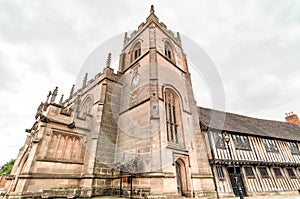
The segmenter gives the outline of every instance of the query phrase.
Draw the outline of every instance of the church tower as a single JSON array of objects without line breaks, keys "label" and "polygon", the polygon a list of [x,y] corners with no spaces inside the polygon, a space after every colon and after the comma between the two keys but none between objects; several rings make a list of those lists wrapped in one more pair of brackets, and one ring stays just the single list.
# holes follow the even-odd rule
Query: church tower
[{"label": "church tower", "polygon": [[8,178],[5,189],[7,197],[32,196],[53,197],[62,192],[54,191],[59,187],[77,187],[76,191],[58,197],[90,197],[100,195],[106,195],[120,193],[120,184],[124,190],[128,190],[129,182],[125,179],[129,176],[126,169],[120,169],[120,165],[127,166],[134,160],[135,165],[135,176],[132,181],[133,187],[140,196],[145,192],[148,198],[160,196],[167,197],[179,196],[216,198],[215,188],[205,143],[205,138],[200,128],[197,108],[193,93],[190,74],[188,68],[186,56],[183,50],[179,33],[175,34],[167,28],[165,24],[159,21],[152,6],[145,23],[140,24],[137,30],[129,35],[125,34],[122,51],[119,60],[119,69],[116,74],[110,66],[111,54],[108,55],[106,68],[89,81],[85,75],[81,88],[75,91],[73,86],[69,96],[66,100],[61,99],[56,103],[58,88],[49,93],[45,102],[41,103],[37,111],[36,120],[32,128],[27,130],[28,135],[25,144],[20,150],[11,174]]},{"label": "church tower", "polygon": [[200,129],[197,108],[192,89],[190,74],[188,68],[186,56],[183,50],[179,33],[175,35],[172,31],[168,30],[165,24],[159,21],[154,12],[153,6],[151,6],[150,14],[147,18],[145,23],[140,24],[137,30],[129,36],[125,33],[123,48],[120,58],[119,71],[122,75],[120,81],[122,86],[120,104],[120,111],[118,117],[118,133],[116,155],[116,161],[128,161],[135,156],[139,157],[138,173],[142,173],[142,178],[135,185],[151,186],[151,194],[164,195],[201,196],[214,196],[214,186],[208,161],[204,138]]}]

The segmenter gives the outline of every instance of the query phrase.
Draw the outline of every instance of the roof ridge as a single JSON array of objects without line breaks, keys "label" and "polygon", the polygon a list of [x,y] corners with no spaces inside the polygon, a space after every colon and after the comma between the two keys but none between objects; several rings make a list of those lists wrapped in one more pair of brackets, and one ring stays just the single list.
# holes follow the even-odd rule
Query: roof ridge
[{"label": "roof ridge", "polygon": [[252,119],[261,120],[273,122],[280,122],[286,124],[293,124],[295,123],[290,123],[283,121],[268,119],[259,118],[245,115],[240,114],[236,113],[228,112],[215,109],[208,108],[199,106],[197,107],[201,109],[206,109],[210,111],[214,111],[223,113],[228,114],[239,116],[248,118]]},{"label": "roof ridge", "polygon": [[199,119],[205,126],[222,130],[226,131],[235,132],[252,135],[258,136],[269,137],[277,139],[294,140],[300,141],[300,125],[292,123],[271,120],[261,119],[227,112],[208,108],[198,107]]}]

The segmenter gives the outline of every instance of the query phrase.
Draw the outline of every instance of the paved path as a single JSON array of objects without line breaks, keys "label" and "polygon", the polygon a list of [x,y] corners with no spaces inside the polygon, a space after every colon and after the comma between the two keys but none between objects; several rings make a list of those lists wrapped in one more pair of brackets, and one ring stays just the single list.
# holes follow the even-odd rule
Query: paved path
[{"label": "paved path", "polygon": [[[300,199],[300,195],[298,196],[265,196],[249,197],[245,197],[245,199]],[[122,198],[115,196],[103,196],[99,197],[95,197],[92,199],[122,199]],[[228,199],[239,199],[239,197],[235,197],[233,198],[225,198]],[[185,198],[188,199],[192,199],[190,198]],[[181,198],[184,199],[184,197]]]},{"label": "paved path", "polygon": [[[245,197],[245,199],[300,199],[300,195],[298,196],[272,196],[256,197]],[[235,197],[233,198],[227,198],[230,199],[239,199],[239,197]]]},{"label": "paved path", "polygon": [[[257,197],[259,196],[253,197],[245,197],[245,199],[300,199],[300,195],[298,196],[261,196]],[[239,199],[239,197],[235,197],[233,198],[227,198],[230,199]]]},{"label": "paved path", "polygon": [[[245,199],[300,199],[300,195],[298,196],[268,196],[252,197],[245,197]],[[123,198],[122,196],[122,198],[115,196],[102,196],[100,197],[93,197],[93,199],[130,199],[128,198]],[[239,199],[239,197],[235,197],[233,198],[225,198],[228,199]],[[4,198],[1,196],[0,196],[0,199]],[[190,198],[185,198],[188,199],[192,199]],[[182,199],[184,198],[183,196]]]}]

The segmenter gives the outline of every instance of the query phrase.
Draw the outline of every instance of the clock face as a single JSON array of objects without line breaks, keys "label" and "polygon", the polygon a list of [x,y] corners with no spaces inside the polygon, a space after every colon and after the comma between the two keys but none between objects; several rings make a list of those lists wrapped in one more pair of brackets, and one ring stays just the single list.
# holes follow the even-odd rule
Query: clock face
[{"label": "clock face", "polygon": [[139,74],[138,74],[134,76],[131,83],[132,86],[135,87],[137,86],[139,82],[140,76]]}]

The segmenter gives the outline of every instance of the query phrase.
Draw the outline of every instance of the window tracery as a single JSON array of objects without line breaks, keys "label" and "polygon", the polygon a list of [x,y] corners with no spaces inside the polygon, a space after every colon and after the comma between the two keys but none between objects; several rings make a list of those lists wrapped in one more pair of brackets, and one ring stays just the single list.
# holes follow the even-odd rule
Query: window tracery
[{"label": "window tracery", "polygon": [[170,89],[166,89],[165,92],[165,104],[166,118],[167,138],[168,142],[179,144],[181,144],[181,138],[180,140],[181,134],[180,136],[181,130],[181,115],[179,98],[175,92]]},{"label": "window tracery", "polygon": [[91,114],[93,103],[93,99],[92,101],[91,97],[88,97],[85,101],[80,110],[78,116],[78,118],[85,119],[88,114]]},{"label": "window tracery", "polygon": [[174,60],[173,57],[174,59],[173,55],[173,51],[169,43],[167,42],[165,42],[164,49],[165,53],[164,51],[166,57],[170,59],[170,60]]},{"label": "window tracery", "polygon": [[141,43],[140,42],[136,44],[132,51],[132,61],[134,61],[141,56]]}]

